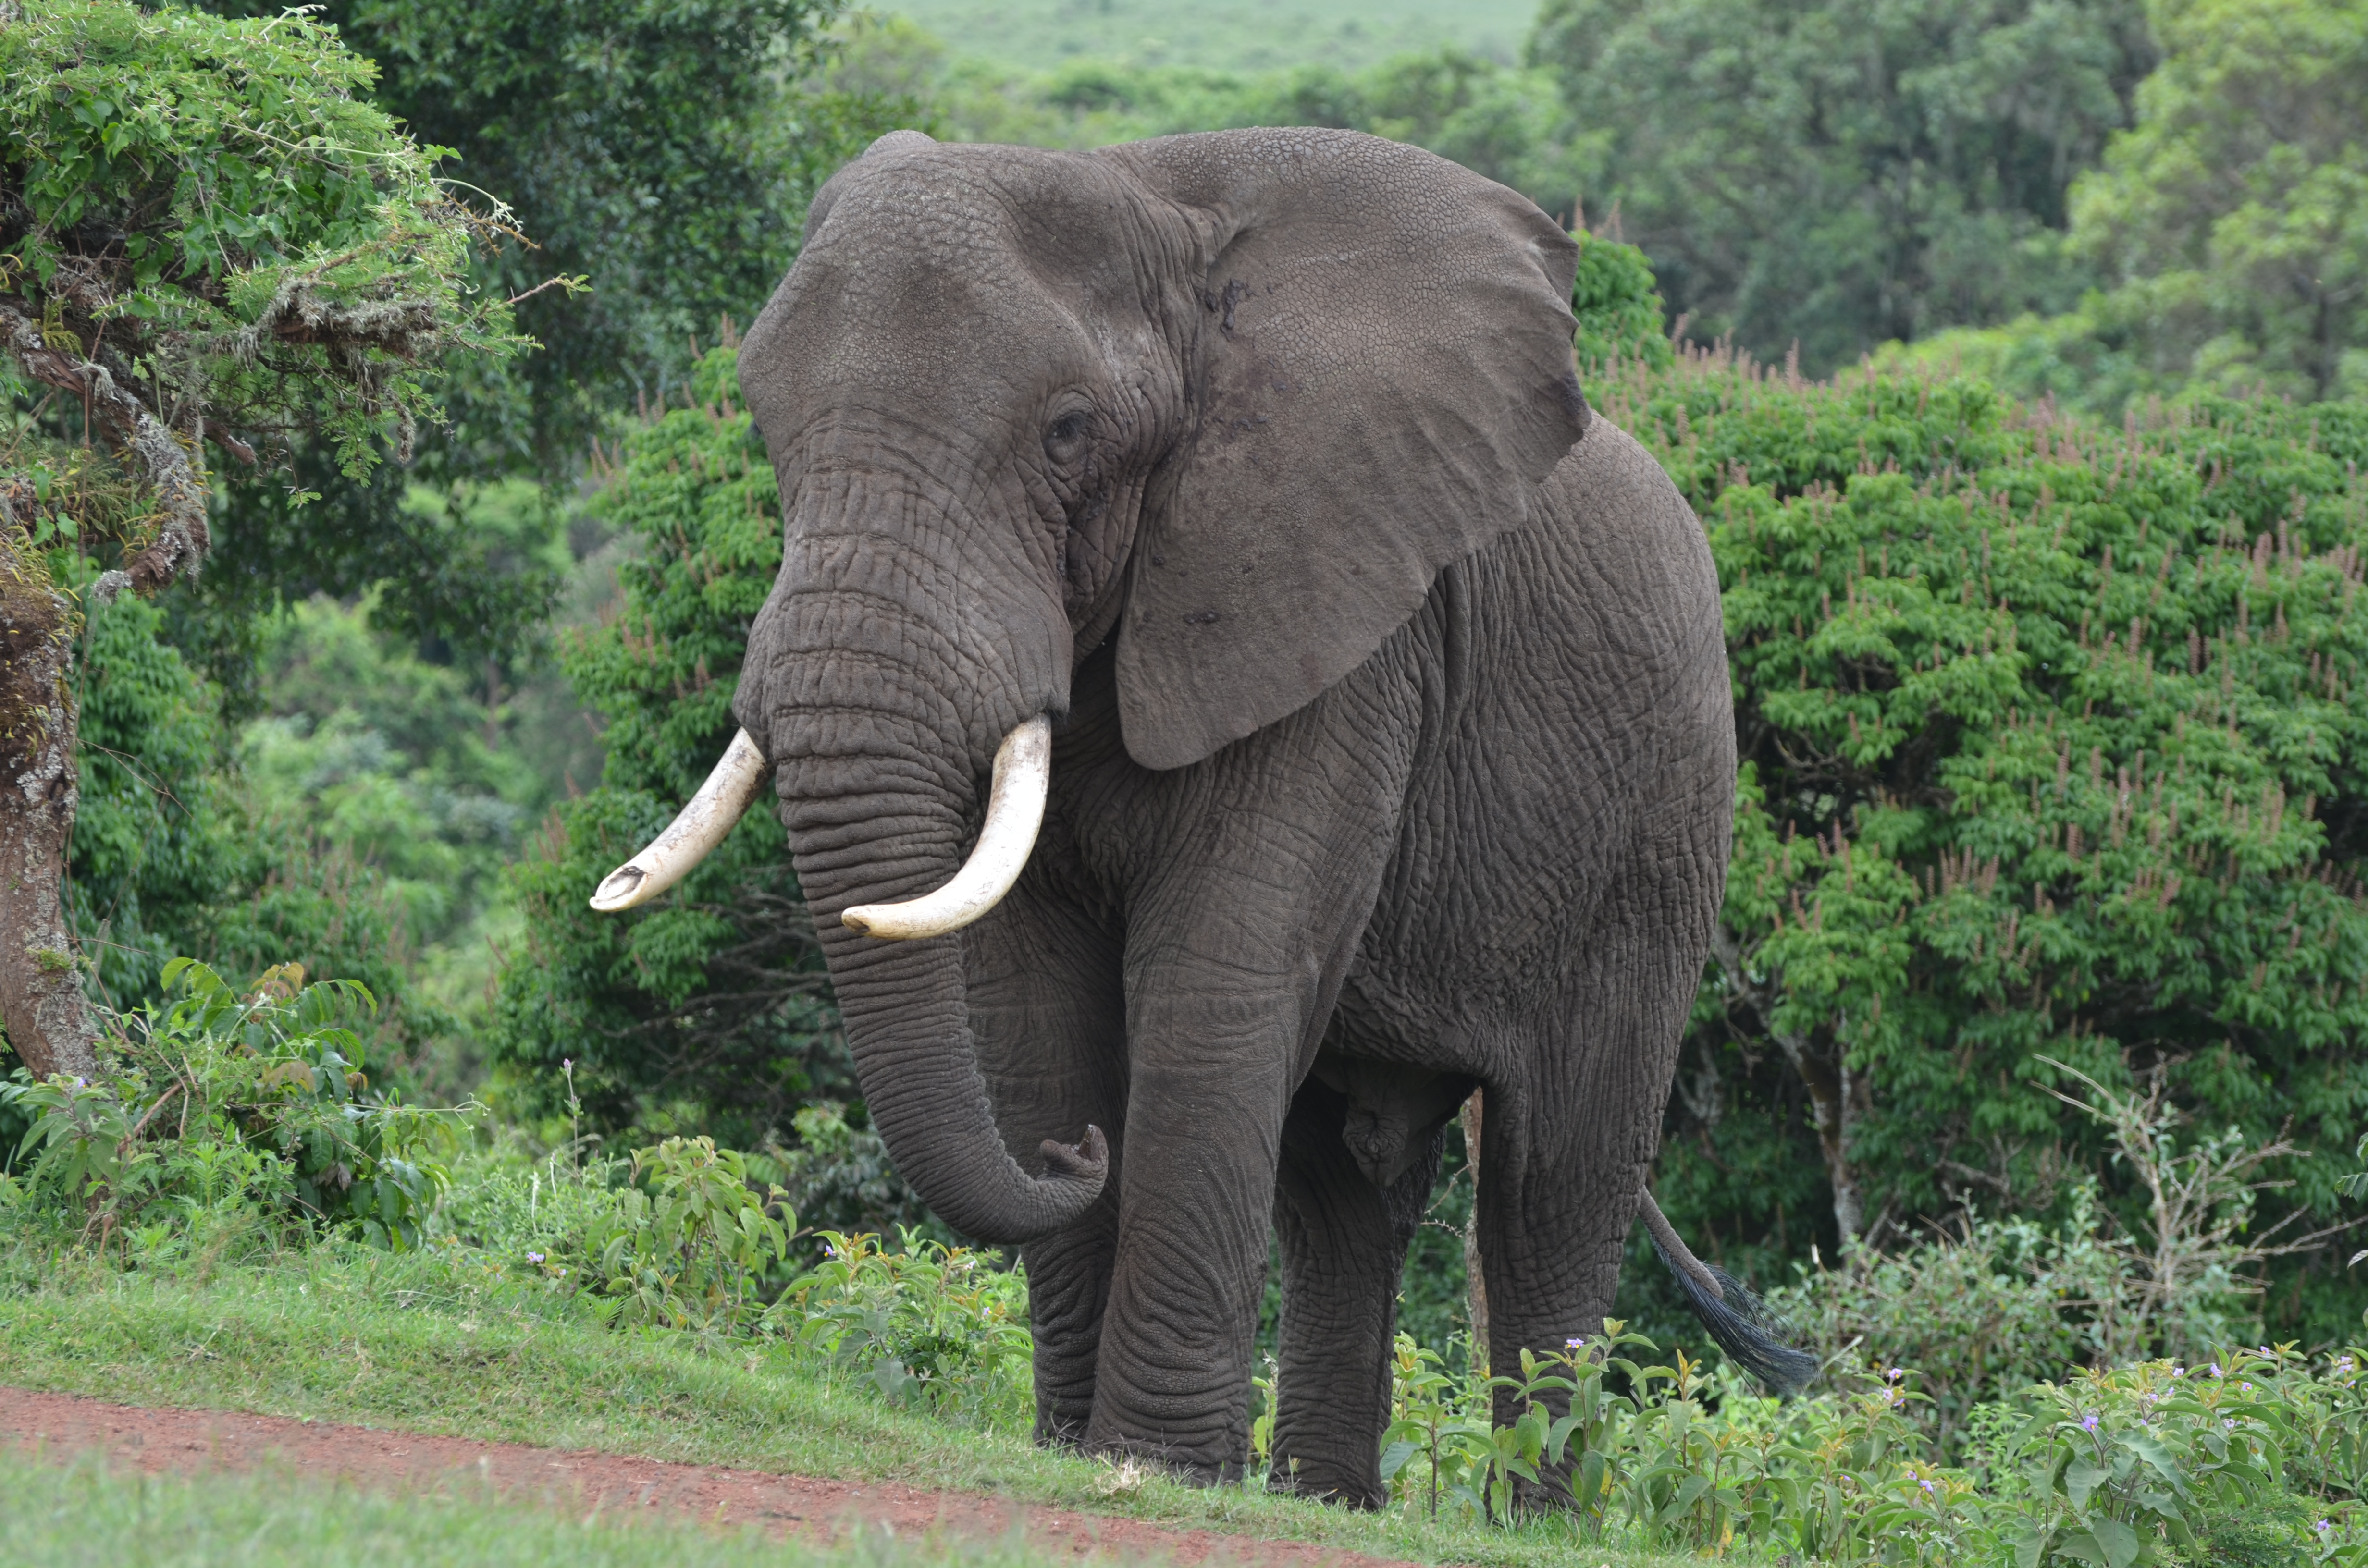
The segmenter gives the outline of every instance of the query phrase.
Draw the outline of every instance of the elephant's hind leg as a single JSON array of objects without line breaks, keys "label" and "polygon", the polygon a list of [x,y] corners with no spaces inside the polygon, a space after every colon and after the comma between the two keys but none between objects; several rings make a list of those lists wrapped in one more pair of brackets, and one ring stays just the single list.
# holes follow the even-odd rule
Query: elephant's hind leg
[{"label": "elephant's hind leg", "polygon": [[1380,1439],[1390,1419],[1395,1303],[1404,1261],[1438,1169],[1443,1133],[1426,1134],[1422,1154],[1385,1189],[1363,1173],[1343,1138],[1346,1097],[1311,1078],[1298,1092],[1284,1129],[1274,1215],[1284,1272],[1272,1485],[1363,1507],[1381,1507],[1388,1495],[1379,1473]]},{"label": "elephant's hind leg", "polygon": [[[1520,1351],[1559,1352],[1571,1338],[1598,1334],[1611,1309],[1624,1246],[1656,1147],[1681,1031],[1700,982],[1713,878],[1686,876],[1681,857],[1645,855],[1607,903],[1607,919],[1574,949],[1570,971],[1535,1028],[1535,1044],[1509,1052],[1503,1070],[1486,1082],[1477,1224],[1488,1297],[1490,1367],[1500,1373],[1517,1369]],[[1518,1414],[1510,1390],[1497,1393],[1497,1419],[1508,1425]]]}]

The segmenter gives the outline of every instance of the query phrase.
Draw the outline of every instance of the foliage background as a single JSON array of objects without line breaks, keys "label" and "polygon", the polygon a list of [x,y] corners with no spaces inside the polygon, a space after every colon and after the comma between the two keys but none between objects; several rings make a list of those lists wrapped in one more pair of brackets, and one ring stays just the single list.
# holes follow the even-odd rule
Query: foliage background
[{"label": "foliage background", "polygon": [[[322,14],[376,69],[370,101],[458,155],[440,168],[462,201],[507,203],[519,233],[477,256],[474,286],[506,299],[557,274],[588,281],[518,302],[542,351],[461,380],[411,462],[349,478],[328,445],[297,443],[281,469],[218,484],[213,563],[197,582],[87,618],[75,914],[107,1000],[153,998],[166,955],[191,951],[238,975],[289,958],[379,995],[373,1051],[423,1094],[484,1092],[543,1139],[565,1138],[571,1068],[582,1129],[602,1138],[712,1133],[732,1146],[828,1157],[826,1221],[851,1227],[924,1219],[867,1132],[776,827],[759,812],[671,903],[595,921],[580,893],[671,812],[724,744],[741,640],[779,551],[770,475],[733,394],[731,338],[794,255],[805,202],[826,174],[887,128],[1074,147],[1179,130],[1271,122],[1350,126],[1422,143],[1510,184],[1587,230],[1578,301],[1589,395],[1656,447],[1712,528],[1726,585],[1750,782],[1727,930],[1688,1041],[1656,1187],[1679,1225],[1732,1268],[1770,1284],[1839,1244],[1838,1173],[1868,1234],[1890,1246],[1961,1207],[2061,1219],[2083,1174],[2126,1219],[2133,1193],[2092,1126],[2043,1094],[2042,1051],[2122,1085],[2162,1062],[2200,1123],[2317,1149],[2260,1211],[2333,1213],[2338,1159],[2362,1121],[2356,616],[2360,539],[2368,9],[2356,0],[1990,0],[1977,7],[1730,0],[1554,0],[1508,35],[1479,14],[1407,53],[1383,40],[1313,52],[1251,29],[1153,51],[1161,17],[1131,4],[1071,22],[1011,3],[998,53],[816,0],[338,1]],[[1407,1282],[1409,1324],[1443,1344],[1460,1319],[1466,1187],[1456,1146]],[[40,464],[99,508],[108,468],[64,412],[12,389],[9,465]],[[2265,1308],[2281,1331],[2332,1335],[2364,1302],[2325,1260],[2283,1264]],[[1675,1310],[1639,1240],[1622,1310],[1665,1332]],[[1751,353],[1679,356],[1671,335]]]}]

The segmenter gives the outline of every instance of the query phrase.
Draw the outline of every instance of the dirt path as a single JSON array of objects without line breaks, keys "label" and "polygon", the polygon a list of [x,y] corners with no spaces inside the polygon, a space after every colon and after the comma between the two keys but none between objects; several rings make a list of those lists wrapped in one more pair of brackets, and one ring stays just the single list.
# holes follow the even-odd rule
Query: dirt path
[{"label": "dirt path", "polygon": [[972,1494],[928,1491],[894,1483],[852,1483],[724,1468],[656,1461],[589,1451],[544,1449],[236,1413],[127,1406],[77,1396],[0,1388],[0,1442],[61,1458],[95,1450],[153,1472],[194,1473],[271,1465],[380,1490],[433,1491],[457,1483],[607,1515],[655,1508],[705,1520],[825,1538],[854,1528],[885,1524],[896,1532],[1000,1538],[1019,1527],[1033,1544],[1050,1551],[1126,1558],[1162,1557],[1178,1564],[1232,1562],[1267,1568],[1396,1568],[1384,1560],[1323,1547],[1030,1506]]}]

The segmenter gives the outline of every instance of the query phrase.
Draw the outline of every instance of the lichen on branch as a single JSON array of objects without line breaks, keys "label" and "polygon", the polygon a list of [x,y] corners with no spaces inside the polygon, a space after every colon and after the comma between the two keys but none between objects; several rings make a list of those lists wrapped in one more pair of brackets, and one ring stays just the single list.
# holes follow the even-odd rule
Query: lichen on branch
[{"label": "lichen on branch", "polygon": [[198,566],[205,551],[206,439],[245,462],[273,460],[300,437],[325,438],[357,477],[389,449],[406,459],[418,424],[439,417],[434,386],[440,364],[457,352],[503,357],[521,347],[502,297],[470,286],[476,242],[507,229],[507,210],[472,210],[433,173],[442,150],[419,146],[363,97],[375,67],[344,47],[335,30],[293,12],[268,19],[231,19],[112,1],[26,0],[0,26],[0,337],[24,380],[73,395],[93,428],[127,449],[153,493],[159,528],[110,579],[148,591]]}]

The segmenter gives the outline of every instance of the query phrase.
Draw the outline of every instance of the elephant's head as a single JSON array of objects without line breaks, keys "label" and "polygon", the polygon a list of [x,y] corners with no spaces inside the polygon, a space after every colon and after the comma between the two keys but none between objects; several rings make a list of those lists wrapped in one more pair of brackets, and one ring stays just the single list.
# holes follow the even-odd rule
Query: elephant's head
[{"label": "elephant's head", "polygon": [[[1525,199],[1422,151],[1353,133],[1300,130],[1192,134],[1083,154],[885,136],[817,196],[802,256],[746,337],[739,372],[785,498],[785,563],[751,634],[734,707],[746,733],[676,828],[602,885],[601,907],[651,897],[718,839],[770,768],[802,882],[818,923],[871,1114],[905,1176],[948,1222],[982,1240],[1019,1241],[1059,1228],[1093,1201],[1108,1167],[1099,1131],[1074,1148],[1047,1142],[1045,1175],[1025,1173],[999,1141],[972,1047],[957,926],[985,911],[1019,872],[1042,806],[1048,721],[1064,714],[1076,663],[1110,637],[1125,748],[1145,768],[1184,767],[1298,709],[1369,656],[1422,603],[1440,567],[1524,520],[1531,494],[1587,424],[1571,356],[1573,242]],[[968,868],[963,865],[991,763],[997,786]]]}]

